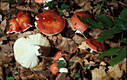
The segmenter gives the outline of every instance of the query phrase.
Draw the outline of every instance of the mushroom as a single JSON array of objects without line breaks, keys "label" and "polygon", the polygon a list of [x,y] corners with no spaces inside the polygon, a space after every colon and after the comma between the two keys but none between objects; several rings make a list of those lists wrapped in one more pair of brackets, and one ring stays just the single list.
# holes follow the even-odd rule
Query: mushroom
[{"label": "mushroom", "polygon": [[35,24],[36,28],[44,34],[47,35],[52,35],[60,33],[64,28],[65,26],[65,19],[61,17],[55,12],[53,10],[49,10],[47,11],[43,11],[45,12],[41,13],[34,18],[36,19]]},{"label": "mushroom", "polygon": [[93,52],[93,51],[97,52],[101,52],[106,50],[106,49],[103,43],[95,41],[97,40],[95,39],[89,38],[91,39],[86,39],[85,41],[88,46],[89,49],[90,47],[91,51],[89,52]]},{"label": "mushroom", "polygon": [[88,14],[83,12],[76,12],[78,13],[73,13],[75,14],[71,17],[71,21],[72,27],[73,27],[77,30],[76,33],[82,33],[82,32],[87,30],[87,27],[77,16],[90,18],[92,17]]},{"label": "mushroom", "polygon": [[49,2],[53,0],[33,0],[37,3],[40,4],[44,4]]},{"label": "mushroom", "polygon": [[54,75],[55,75],[59,72],[59,68],[57,67],[58,63],[56,62],[52,64],[51,63],[49,70],[50,68],[50,72]]},{"label": "mushroom", "polygon": [[31,20],[31,19],[28,13],[23,13],[22,11],[18,13],[16,18],[13,18],[9,20],[9,24],[10,26],[8,30],[7,29],[7,33],[18,32],[22,32],[26,30],[31,27],[32,27]]},{"label": "mushroom", "polygon": [[66,55],[64,52],[60,51],[58,51],[53,58],[54,61],[59,60],[62,56]]},{"label": "mushroom", "polygon": [[[41,49],[41,47],[45,47],[49,48],[47,49],[46,50],[51,51],[50,50],[50,45],[48,39],[42,35],[38,33],[38,34],[29,35],[27,38],[23,37],[22,37],[17,40],[16,41],[14,44],[14,48],[13,46],[14,52],[14,56],[17,62],[23,66],[23,67],[28,68],[32,68],[34,67],[38,64],[39,60],[37,56],[41,55],[41,52],[40,54],[39,49]],[[44,53],[48,51],[45,51],[45,50],[44,48],[42,51],[43,54]],[[47,54],[48,54],[47,52],[46,55]]]}]

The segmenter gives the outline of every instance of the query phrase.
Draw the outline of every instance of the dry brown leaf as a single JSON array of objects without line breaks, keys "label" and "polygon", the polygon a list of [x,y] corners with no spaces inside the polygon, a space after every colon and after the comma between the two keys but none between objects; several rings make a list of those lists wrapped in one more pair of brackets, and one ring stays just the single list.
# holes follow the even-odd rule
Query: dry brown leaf
[{"label": "dry brown leaf", "polygon": [[86,42],[85,41],[81,43],[81,46],[80,44],[78,48],[80,49],[84,49],[84,50],[88,49],[88,46]]},{"label": "dry brown leaf", "polygon": [[34,75],[33,72],[28,69],[22,68],[20,74],[21,79],[24,80],[30,79],[34,77],[35,77],[35,73]]},{"label": "dry brown leaf", "polygon": [[85,41],[85,38],[80,36],[76,34],[73,36],[73,41],[74,39],[75,43],[80,44]]},{"label": "dry brown leaf", "polygon": [[7,2],[0,2],[0,10],[9,10],[9,3]]},{"label": "dry brown leaf", "polygon": [[93,37],[95,39],[97,39],[99,34],[103,31],[100,29],[94,29],[93,31],[89,32],[89,35]]},{"label": "dry brown leaf", "polygon": [[0,80],[4,80],[3,77],[3,71],[1,65],[0,67]]},{"label": "dry brown leaf", "polygon": [[123,0],[124,3],[127,4],[127,0]]},{"label": "dry brown leaf", "polygon": [[100,61],[100,65],[105,66],[106,66],[106,63],[102,61],[101,63]]},{"label": "dry brown leaf", "polygon": [[66,73],[60,73],[56,78],[55,80],[71,80],[69,76],[68,77]]},{"label": "dry brown leaf", "polygon": [[54,36],[50,36],[49,39],[52,41],[56,48],[62,51],[68,52],[71,53],[75,53],[77,51],[77,47],[78,47],[76,43],[71,39],[69,38],[63,37],[60,35],[56,36],[58,37]]},{"label": "dry brown leaf", "polygon": [[30,11],[36,13],[38,13],[38,9],[36,8],[30,8],[28,5],[27,7],[23,6],[16,6],[17,9],[21,10]]},{"label": "dry brown leaf", "polygon": [[70,67],[73,68],[76,66],[76,63],[81,63],[79,64],[83,67],[82,61],[83,63],[82,59],[76,56],[73,56],[70,60],[70,62],[74,62],[73,66]]},{"label": "dry brown leaf", "polygon": [[106,73],[105,70],[106,69],[101,68],[103,69],[99,68],[100,69],[96,68],[95,69],[91,71],[92,75],[92,80],[109,80],[109,78]]},{"label": "dry brown leaf", "polygon": [[127,68],[126,64],[127,66],[127,62],[126,59],[125,59],[122,64],[121,69],[126,72],[127,72],[126,69],[127,71],[126,67]]},{"label": "dry brown leaf", "polygon": [[74,12],[86,11],[90,11],[92,9],[91,2],[88,0],[75,0],[75,2],[76,2],[78,6],[83,7],[80,9],[78,9]]},{"label": "dry brown leaf", "polygon": [[95,64],[95,62],[91,61],[86,60],[88,59],[84,59],[84,63],[89,65],[90,66],[94,66]]},{"label": "dry brown leaf", "polygon": [[2,32],[3,34],[6,28],[7,22],[7,21],[5,18],[1,23],[0,25],[0,29]]},{"label": "dry brown leaf", "polygon": [[123,72],[124,71],[120,70],[120,66],[117,64],[112,67],[112,66],[107,67],[109,68],[109,69],[107,73],[111,78],[118,79],[122,77],[123,73]]}]

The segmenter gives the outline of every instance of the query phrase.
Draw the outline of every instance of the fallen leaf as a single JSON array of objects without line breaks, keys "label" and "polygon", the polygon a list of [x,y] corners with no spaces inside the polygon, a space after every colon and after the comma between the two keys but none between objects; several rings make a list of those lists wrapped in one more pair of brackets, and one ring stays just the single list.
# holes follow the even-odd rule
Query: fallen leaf
[{"label": "fallen leaf", "polygon": [[81,46],[80,44],[78,48],[80,49],[84,49],[85,50],[89,48],[89,47],[86,43],[85,41],[81,43]]},{"label": "fallen leaf", "polygon": [[127,63],[127,60],[126,59],[124,60],[123,61],[121,68],[123,71],[127,72],[127,68],[126,70],[127,66],[126,67]]},{"label": "fallen leaf", "polygon": [[0,67],[0,80],[4,80],[3,77],[3,70],[1,66]]},{"label": "fallen leaf", "polygon": [[6,28],[7,22],[7,21],[5,18],[1,23],[0,25],[0,29],[2,32],[3,34]]},{"label": "fallen leaf", "polygon": [[94,29],[94,30],[89,32],[90,37],[91,36],[95,39],[97,39],[99,35],[102,31],[101,29]]},{"label": "fallen leaf", "polygon": [[72,39],[76,42],[74,43],[80,44],[85,41],[85,38],[80,36],[76,34],[75,34]]},{"label": "fallen leaf", "polygon": [[56,80],[71,80],[69,76],[68,77],[66,73],[60,73],[56,78]]},{"label": "fallen leaf", "polygon": [[83,67],[82,61],[83,63],[82,59],[76,56],[73,56],[70,60],[70,62],[74,62],[72,66],[69,68],[73,69],[76,65],[76,63],[81,63],[79,64]]},{"label": "fallen leaf", "polygon": [[69,53],[73,53],[77,51],[77,47],[78,47],[76,43],[71,39],[69,38],[63,37],[60,35],[56,37],[54,36],[48,38],[52,41],[56,48],[62,51],[69,52]]},{"label": "fallen leaf", "polygon": [[92,80],[109,80],[109,78],[106,73],[105,70],[106,69],[102,69],[98,68],[100,69],[96,68],[95,69],[91,71],[92,75]]},{"label": "fallen leaf", "polygon": [[34,8],[35,7],[31,8],[28,6],[27,7],[23,6],[16,6],[17,9],[21,10],[30,11],[36,13],[38,13],[38,9]]},{"label": "fallen leaf", "polygon": [[9,3],[7,2],[0,2],[0,10],[9,10]]},{"label": "fallen leaf", "polygon": [[110,77],[114,78],[115,80],[121,78],[123,74],[123,72],[124,71],[120,70],[120,66],[117,64],[112,67],[112,66],[107,67],[109,68],[109,69],[107,73]]}]

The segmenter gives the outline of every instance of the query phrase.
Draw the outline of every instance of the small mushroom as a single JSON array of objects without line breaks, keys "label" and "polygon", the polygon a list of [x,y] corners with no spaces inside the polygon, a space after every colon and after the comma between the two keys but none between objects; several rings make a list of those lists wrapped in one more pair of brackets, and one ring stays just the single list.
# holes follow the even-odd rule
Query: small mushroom
[{"label": "small mushroom", "polygon": [[86,41],[85,39],[86,43],[91,50],[90,52],[94,52],[93,51],[97,52],[101,52],[106,50],[106,49],[103,43],[95,41],[97,40],[95,39],[89,38],[91,39],[86,39]]},{"label": "small mushroom", "polygon": [[46,10],[48,11],[43,11],[45,12],[41,13],[34,18],[36,19],[35,24],[36,28],[44,34],[47,35],[52,35],[57,34],[63,30],[65,26],[65,19],[61,17],[55,12],[52,10]]},{"label": "small mushroom", "polygon": [[[16,41],[14,44],[14,56],[17,62],[23,66],[23,67],[28,68],[32,68],[36,66],[38,64],[39,60],[37,56],[41,55],[41,52],[40,54],[39,49],[41,49],[41,47],[47,47],[49,52],[50,50],[50,45],[48,39],[42,35],[38,33],[38,34],[29,35],[27,38],[22,37],[17,40]],[[42,53],[45,53],[45,51],[43,48]]]},{"label": "small mushroom", "polygon": [[33,0],[37,3],[40,4],[44,4],[49,2],[53,0]]},{"label": "small mushroom", "polygon": [[30,15],[27,13],[25,13],[21,11],[21,12],[18,13],[16,18],[13,18],[9,20],[9,24],[10,26],[8,30],[7,29],[7,33],[18,32],[22,32],[26,30],[31,27],[32,27]]},{"label": "small mushroom", "polygon": [[91,16],[90,15],[83,12],[76,12],[78,13],[74,13],[74,14],[71,18],[71,23],[73,27],[79,31],[82,31],[80,32],[87,30],[87,27],[77,16],[91,18]]},{"label": "small mushroom", "polygon": [[54,75],[55,75],[59,72],[59,68],[57,67],[58,63],[56,62],[50,65],[50,72]]},{"label": "small mushroom", "polygon": [[59,60],[62,56],[66,55],[64,52],[60,51],[58,51],[53,58],[54,61]]}]

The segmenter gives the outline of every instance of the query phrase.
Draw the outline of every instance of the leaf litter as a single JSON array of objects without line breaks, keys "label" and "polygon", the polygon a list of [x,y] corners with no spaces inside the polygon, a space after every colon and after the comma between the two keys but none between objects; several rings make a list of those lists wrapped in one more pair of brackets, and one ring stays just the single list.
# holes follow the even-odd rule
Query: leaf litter
[{"label": "leaf litter", "polygon": [[[39,59],[39,63],[36,67],[31,69],[27,69],[21,66],[20,64],[15,61],[14,56],[13,47],[14,43],[19,37],[26,36],[33,34],[40,33],[38,30],[34,28],[34,27],[26,31],[21,33],[11,34],[7,34],[5,33],[7,29],[8,25],[8,20],[14,17],[18,12],[19,11],[24,11],[29,12],[32,16],[32,20],[35,21],[34,16],[38,14],[43,11],[43,9],[42,5],[36,4],[31,0],[22,0],[24,1],[16,0],[18,4],[7,2],[0,2],[0,15],[2,15],[2,18],[0,22],[0,73],[0,79],[3,80],[8,76],[9,77],[13,77],[17,80],[35,79],[42,80],[70,80],[74,79],[85,80],[111,80],[109,79],[119,80],[124,79],[126,76],[126,58],[121,64],[117,64],[113,66],[109,66],[109,61],[110,57],[97,58],[97,56],[101,53],[89,53],[89,50],[84,49],[84,43],[83,43],[85,39],[84,37],[77,34],[76,34],[74,29],[72,29],[69,18],[71,17],[73,13],[80,11],[86,11],[94,15],[103,13],[104,14],[112,17],[117,16],[120,12],[115,11],[115,9],[120,10],[118,9],[126,7],[126,1],[121,2],[116,0],[117,1],[112,2],[108,1],[103,3],[107,5],[106,6],[102,5],[97,5],[102,8],[100,8],[94,7],[99,3],[101,3],[105,0],[94,0],[96,1],[90,0],[70,0],[69,2],[71,7],[73,8],[66,6],[67,10],[63,8],[63,14],[67,21],[66,27],[63,32],[59,33],[58,35],[50,36],[46,36],[49,40],[51,44],[52,49],[51,50],[51,55],[46,56],[40,56]],[[66,61],[67,65],[66,67],[69,71],[69,73],[58,73],[56,76],[52,75],[50,71],[49,72],[49,67],[53,62],[52,58],[57,51],[63,51],[67,53],[64,57]],[[101,31],[102,30],[99,30],[94,29],[91,31],[87,33],[96,39],[99,35]],[[111,47],[119,47],[121,43],[110,40],[105,43],[107,44]],[[59,12],[59,4],[56,9],[53,5],[51,9],[58,10]],[[72,5],[77,4],[78,6],[73,7],[75,6]],[[72,61],[74,63],[70,65],[69,65]],[[107,8],[108,6],[112,6],[109,8]],[[121,5],[119,7],[118,3],[119,4]],[[12,12],[12,11],[16,11],[17,12]],[[108,9],[104,9],[105,7]],[[63,1],[66,2],[67,0]],[[65,32],[69,31],[68,32],[68,33]]]}]

